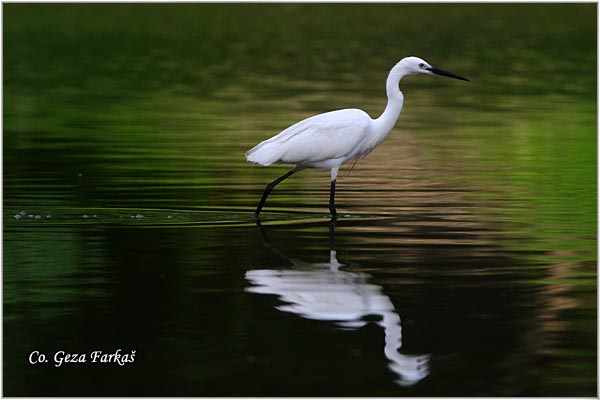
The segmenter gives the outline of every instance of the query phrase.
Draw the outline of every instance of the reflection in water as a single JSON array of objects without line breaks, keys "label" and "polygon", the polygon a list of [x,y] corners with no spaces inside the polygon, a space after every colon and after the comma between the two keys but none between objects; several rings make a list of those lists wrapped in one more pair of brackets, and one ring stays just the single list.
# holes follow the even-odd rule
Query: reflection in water
[{"label": "reflection in water", "polygon": [[429,355],[414,356],[406,355],[398,352],[402,345],[402,331],[401,320],[389,297],[384,294],[380,286],[368,283],[369,274],[355,273],[339,270],[345,265],[338,262],[334,246],[335,220],[331,220],[329,227],[330,247],[330,261],[322,263],[307,263],[300,260],[290,258],[279,249],[273,245],[261,224],[257,222],[265,246],[295,266],[311,267],[314,269],[266,270],[251,270],[246,272],[246,277],[253,285],[245,290],[254,293],[278,295],[286,305],[278,306],[278,310],[293,313],[309,319],[335,322],[338,326],[349,329],[357,329],[366,325],[373,316],[381,317],[376,323],[384,329],[385,339],[384,353],[390,362],[388,367],[400,377],[396,382],[403,386],[410,386],[420,381],[428,375]]}]

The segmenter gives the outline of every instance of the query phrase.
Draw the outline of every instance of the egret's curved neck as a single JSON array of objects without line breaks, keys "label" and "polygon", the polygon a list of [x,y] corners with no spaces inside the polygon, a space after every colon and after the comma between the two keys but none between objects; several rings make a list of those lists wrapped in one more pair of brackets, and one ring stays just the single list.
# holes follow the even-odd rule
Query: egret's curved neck
[{"label": "egret's curved neck", "polygon": [[401,63],[397,63],[391,70],[387,79],[386,85],[386,89],[388,100],[386,108],[379,118],[375,119],[375,128],[378,136],[382,136],[381,140],[388,134],[394,126],[401,112],[404,98],[402,93],[399,89],[399,85],[400,81],[408,72]]}]

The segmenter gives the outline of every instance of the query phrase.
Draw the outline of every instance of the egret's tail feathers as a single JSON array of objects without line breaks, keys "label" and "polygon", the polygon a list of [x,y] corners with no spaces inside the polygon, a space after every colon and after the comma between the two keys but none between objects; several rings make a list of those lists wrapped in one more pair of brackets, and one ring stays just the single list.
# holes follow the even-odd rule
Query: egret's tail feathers
[{"label": "egret's tail feathers", "polygon": [[277,147],[270,143],[262,143],[247,151],[245,154],[247,161],[250,162],[260,164],[264,166],[268,166],[280,160],[280,155],[276,148]]}]

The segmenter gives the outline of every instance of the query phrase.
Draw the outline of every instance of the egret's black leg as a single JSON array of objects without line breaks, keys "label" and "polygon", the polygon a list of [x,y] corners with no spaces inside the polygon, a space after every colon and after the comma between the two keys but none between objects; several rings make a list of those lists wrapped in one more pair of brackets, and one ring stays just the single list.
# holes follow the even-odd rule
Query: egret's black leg
[{"label": "egret's black leg", "polygon": [[280,177],[276,179],[267,185],[264,191],[261,199],[253,215],[255,219],[258,218],[261,211],[265,203],[268,196],[275,186],[296,172],[300,170],[300,168],[295,167]]},{"label": "egret's black leg", "polygon": [[336,181],[335,179],[331,181],[330,198],[329,205],[330,213],[332,217],[336,217],[337,216],[337,212],[335,206],[335,191]]}]

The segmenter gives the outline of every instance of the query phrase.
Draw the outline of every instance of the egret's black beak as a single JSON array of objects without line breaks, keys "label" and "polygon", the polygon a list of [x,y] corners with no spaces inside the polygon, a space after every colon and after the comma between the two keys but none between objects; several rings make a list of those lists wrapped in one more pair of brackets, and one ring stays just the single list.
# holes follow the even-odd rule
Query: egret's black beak
[{"label": "egret's black beak", "polygon": [[470,81],[470,80],[466,78],[451,72],[440,69],[438,68],[432,67],[427,69],[432,72],[434,74],[441,75],[457,79],[466,81]]}]

